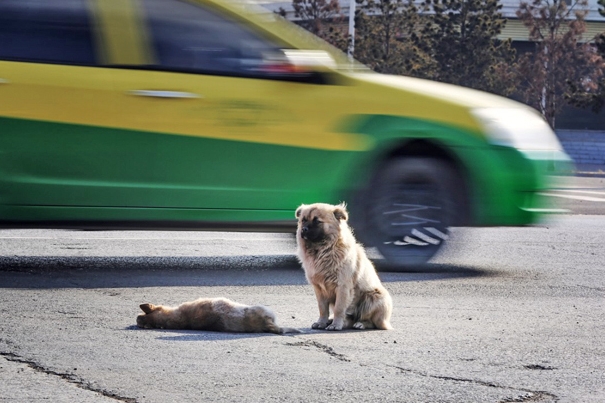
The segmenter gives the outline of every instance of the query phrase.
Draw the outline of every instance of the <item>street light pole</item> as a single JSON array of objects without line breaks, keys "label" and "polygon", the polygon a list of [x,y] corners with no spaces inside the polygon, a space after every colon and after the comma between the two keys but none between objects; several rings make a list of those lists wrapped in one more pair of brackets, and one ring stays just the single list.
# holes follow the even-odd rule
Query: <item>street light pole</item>
[{"label": "street light pole", "polygon": [[348,52],[347,52],[349,59],[353,59],[354,55],[355,37],[355,23],[354,19],[355,15],[356,0],[350,0],[349,11],[349,41]]}]

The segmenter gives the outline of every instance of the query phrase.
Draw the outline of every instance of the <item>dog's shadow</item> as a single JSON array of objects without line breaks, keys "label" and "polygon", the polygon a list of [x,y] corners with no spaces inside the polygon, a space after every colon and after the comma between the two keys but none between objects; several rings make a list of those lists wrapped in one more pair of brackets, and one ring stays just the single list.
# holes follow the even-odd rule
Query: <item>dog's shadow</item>
[{"label": "dog's shadow", "polygon": [[368,332],[380,332],[380,330],[372,329],[359,330],[353,329],[345,329],[337,331],[331,331],[319,329],[305,328],[297,328],[301,333],[290,333],[282,334],[266,333],[220,332],[201,330],[179,330],[157,329],[142,329],[135,325],[131,325],[123,329],[129,331],[134,331],[157,334],[156,340],[171,342],[198,342],[221,341],[263,338],[268,337],[280,337],[288,339],[295,339],[300,336],[316,336],[321,338],[346,334],[356,334]]},{"label": "dog's shadow", "polygon": [[264,337],[289,337],[320,333],[326,332],[308,328],[306,329],[298,329],[301,333],[287,333],[282,335],[271,333],[255,333],[219,332],[200,330],[178,330],[156,329],[142,329],[135,325],[125,327],[124,330],[146,332],[152,332],[159,335],[155,338],[158,340],[176,342],[200,342],[205,341],[228,340],[250,339]]}]

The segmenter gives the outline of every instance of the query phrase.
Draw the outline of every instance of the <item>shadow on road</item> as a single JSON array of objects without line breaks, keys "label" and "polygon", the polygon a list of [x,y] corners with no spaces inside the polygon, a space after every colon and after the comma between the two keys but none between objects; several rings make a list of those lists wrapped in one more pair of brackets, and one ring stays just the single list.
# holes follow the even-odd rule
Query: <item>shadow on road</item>
[{"label": "shadow on road", "polygon": [[[247,256],[189,257],[67,257],[3,256],[0,260],[0,288],[122,288],[145,287],[238,286],[281,285],[307,285],[304,273],[295,257],[289,255]],[[498,275],[494,272],[459,265],[430,264],[397,272],[379,272],[383,282],[429,281],[447,279]],[[381,269],[380,262],[376,266]]]},{"label": "shadow on road", "polygon": [[136,331],[155,332],[159,335],[156,339],[160,340],[176,342],[187,342],[210,341],[223,340],[246,339],[265,337],[271,337],[275,336],[280,337],[288,337],[296,334],[291,334],[279,335],[271,333],[241,333],[219,332],[192,330],[169,330],[147,329],[138,329],[137,327]]},{"label": "shadow on road", "polygon": [[360,332],[360,330],[347,329],[336,332],[321,330],[316,330],[308,328],[299,328],[300,333],[288,333],[280,335],[272,333],[247,333],[225,332],[219,332],[203,330],[178,330],[156,329],[143,329],[139,328],[135,325],[123,329],[129,331],[152,332],[156,333],[157,339],[160,340],[176,342],[189,342],[210,341],[223,340],[246,339],[265,337],[288,337],[295,338],[295,336],[312,335],[336,335],[346,333],[350,333],[354,334]]},{"label": "shadow on road", "polygon": [[475,267],[470,267],[459,265],[430,263],[428,264],[409,267],[395,271],[390,268],[383,268],[379,262],[375,264],[382,282],[413,281],[422,281],[452,278],[485,277],[491,277],[500,275],[498,272],[485,270]]}]

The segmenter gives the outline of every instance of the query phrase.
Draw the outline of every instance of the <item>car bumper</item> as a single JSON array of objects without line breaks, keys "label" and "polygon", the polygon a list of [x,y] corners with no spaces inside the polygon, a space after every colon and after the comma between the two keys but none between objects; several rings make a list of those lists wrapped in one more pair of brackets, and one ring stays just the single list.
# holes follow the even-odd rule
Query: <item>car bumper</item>
[{"label": "car bumper", "polygon": [[557,177],[573,175],[574,165],[570,157],[563,151],[526,151],[503,147],[493,147],[482,154],[481,161],[472,161],[477,166],[472,170],[472,191],[473,215],[471,225],[476,226],[502,226],[525,225],[537,222],[544,214],[561,212],[549,197],[542,194],[552,188]]}]

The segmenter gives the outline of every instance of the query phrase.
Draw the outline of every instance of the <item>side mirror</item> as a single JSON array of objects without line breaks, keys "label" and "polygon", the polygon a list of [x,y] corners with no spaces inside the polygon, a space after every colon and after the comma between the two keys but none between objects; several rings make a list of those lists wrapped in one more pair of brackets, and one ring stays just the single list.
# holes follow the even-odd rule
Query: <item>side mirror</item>
[{"label": "side mirror", "polygon": [[299,50],[287,49],[283,51],[287,59],[291,65],[297,67],[298,69],[316,72],[326,72],[335,69],[337,66],[335,61],[328,52],[320,50]]},{"label": "side mirror", "polygon": [[282,52],[265,55],[261,69],[268,74],[279,76],[299,77],[306,76],[316,73],[320,73],[329,72],[337,67],[336,62],[328,52],[320,50],[309,50],[283,49]]}]

